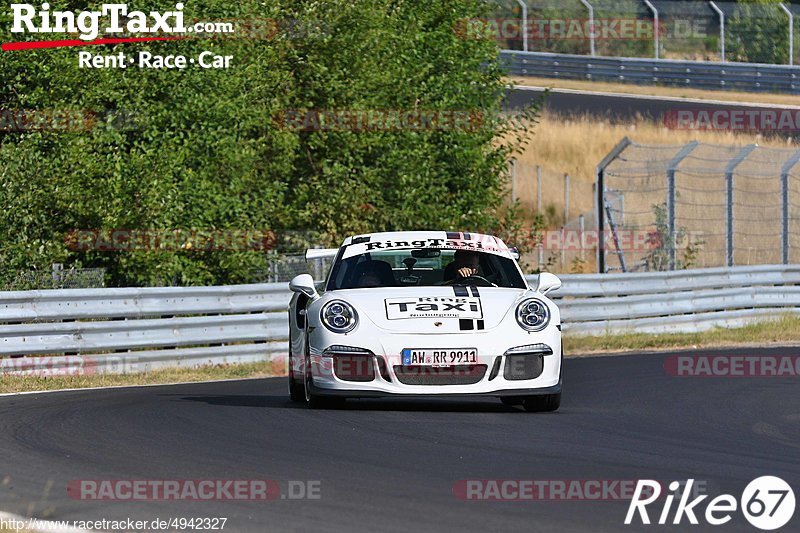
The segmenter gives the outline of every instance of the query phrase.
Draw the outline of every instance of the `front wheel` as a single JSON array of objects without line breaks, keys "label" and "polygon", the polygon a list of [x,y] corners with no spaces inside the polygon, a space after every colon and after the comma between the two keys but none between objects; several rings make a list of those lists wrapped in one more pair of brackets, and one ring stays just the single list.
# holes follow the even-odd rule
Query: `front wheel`
[{"label": "front wheel", "polygon": [[529,412],[553,412],[559,409],[561,398],[561,393],[543,395],[531,396],[526,397],[522,403],[525,410]]},{"label": "front wheel", "polygon": [[293,361],[290,355],[289,361],[288,384],[290,398],[292,402],[302,403],[306,401],[304,388],[304,384],[296,381],[293,370]]},{"label": "front wheel", "polygon": [[313,385],[311,364],[310,357],[306,356],[305,368],[303,386],[301,387],[302,395],[302,401],[305,401],[307,405],[310,409],[337,409],[343,407],[345,402],[345,398],[328,397],[316,395],[311,390]]}]

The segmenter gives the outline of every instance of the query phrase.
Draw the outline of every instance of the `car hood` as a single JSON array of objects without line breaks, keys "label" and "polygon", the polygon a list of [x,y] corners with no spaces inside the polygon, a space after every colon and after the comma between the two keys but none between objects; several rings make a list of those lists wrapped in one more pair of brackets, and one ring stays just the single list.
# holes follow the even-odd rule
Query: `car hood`
[{"label": "car hood", "polygon": [[426,333],[439,334],[444,333],[473,332],[477,330],[488,330],[497,326],[509,312],[513,312],[518,302],[526,297],[535,295],[543,299],[541,295],[531,290],[506,288],[437,286],[433,287],[391,288],[371,288],[338,290],[325,293],[323,300],[341,299],[353,305],[359,315],[360,321],[368,321],[381,329],[393,332]]}]

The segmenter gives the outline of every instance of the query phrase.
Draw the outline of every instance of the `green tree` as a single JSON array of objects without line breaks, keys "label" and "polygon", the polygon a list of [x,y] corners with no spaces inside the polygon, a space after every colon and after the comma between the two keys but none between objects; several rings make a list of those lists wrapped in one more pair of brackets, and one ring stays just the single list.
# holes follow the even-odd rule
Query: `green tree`
[{"label": "green tree", "polygon": [[750,0],[737,3],[730,19],[726,30],[727,38],[727,49],[726,54],[729,60],[744,62],[782,64],[786,64],[789,58],[788,35],[788,18],[778,5],[780,0]]},{"label": "green tree", "polygon": [[[346,234],[380,230],[428,228],[496,228],[508,154],[515,149],[500,110],[504,87],[493,37],[466,39],[455,30],[461,20],[486,16],[488,7],[482,0],[445,0],[431,3],[420,0],[287,0],[228,2],[213,0],[186,4],[186,21],[226,19],[272,21],[278,31],[251,38],[197,38],[178,41],[86,47],[98,54],[151,52],[195,57],[205,50],[234,57],[231,69],[79,69],[76,48],[0,52],[0,107],[5,113],[69,111],[97,117],[97,125],[77,131],[0,131],[0,282],[25,269],[48,269],[55,261],[70,267],[105,267],[114,285],[238,283],[249,281],[253,271],[267,267],[268,255],[259,251],[228,252],[191,250],[140,252],[75,251],[67,245],[71,231],[86,229],[218,230],[223,229],[273,230],[278,236],[292,235],[294,244],[337,244]],[[480,119],[470,128],[385,131],[296,131],[275,120],[294,110],[370,110],[468,112]],[[10,34],[10,11],[0,13],[1,42],[20,40],[19,34]],[[132,4],[131,9],[167,11],[174,4],[149,1]],[[87,2],[53,1],[52,9],[85,9]]]}]

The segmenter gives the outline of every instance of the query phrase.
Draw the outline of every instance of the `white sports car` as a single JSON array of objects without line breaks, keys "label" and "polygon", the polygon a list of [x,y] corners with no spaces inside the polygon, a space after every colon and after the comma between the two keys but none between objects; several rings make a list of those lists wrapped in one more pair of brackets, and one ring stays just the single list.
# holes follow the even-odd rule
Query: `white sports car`
[{"label": "white sports car", "polygon": [[335,257],[327,279],[319,290],[309,274],[299,275],[289,283],[294,294],[289,309],[290,334],[289,387],[291,399],[317,408],[338,405],[347,397],[478,395],[499,397],[507,405],[522,405],[528,411],[556,411],[560,405],[562,352],[559,308],[545,294],[561,286],[559,278],[547,272],[539,275],[537,287],[529,287],[516,260],[518,254],[496,237],[478,234],[435,231],[377,233],[347,238],[339,249],[307,251],[306,257]]}]

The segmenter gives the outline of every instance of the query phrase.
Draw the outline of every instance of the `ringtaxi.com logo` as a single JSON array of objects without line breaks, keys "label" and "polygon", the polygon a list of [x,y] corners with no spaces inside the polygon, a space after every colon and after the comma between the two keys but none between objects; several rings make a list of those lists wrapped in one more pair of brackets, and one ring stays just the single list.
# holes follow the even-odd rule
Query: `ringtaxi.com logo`
[{"label": "ringtaxi.com logo", "polygon": [[79,39],[89,41],[97,39],[101,33],[112,34],[128,33],[133,34],[156,34],[160,32],[178,34],[183,34],[193,31],[193,27],[187,28],[184,23],[183,2],[176,3],[173,11],[159,12],[155,11],[145,12],[129,10],[128,4],[102,4],[101,9],[94,11],[85,10],[78,12],[51,10],[50,3],[44,2],[38,8],[33,4],[21,3],[11,4],[13,18],[12,33],[33,33],[46,34],[61,33],[78,34]]},{"label": "ringtaxi.com logo", "polygon": [[[795,495],[790,485],[780,478],[773,476],[762,476],[749,483],[738,500],[731,494],[721,494],[707,502],[704,513],[700,513],[700,505],[709,495],[699,495],[690,500],[694,479],[688,479],[685,483],[686,490],[681,490],[684,484],[678,481],[671,482],[668,486],[669,491],[663,501],[656,523],[660,525],[672,524],[677,525],[687,522],[692,525],[699,525],[698,513],[708,525],[717,526],[727,524],[739,509],[749,523],[758,529],[768,531],[779,529],[791,520],[796,506]],[[641,524],[650,525],[651,520],[647,507],[662,497],[662,484],[654,480],[639,480],[625,518],[624,525],[631,525],[637,517]],[[673,511],[676,494],[678,502]]]}]

